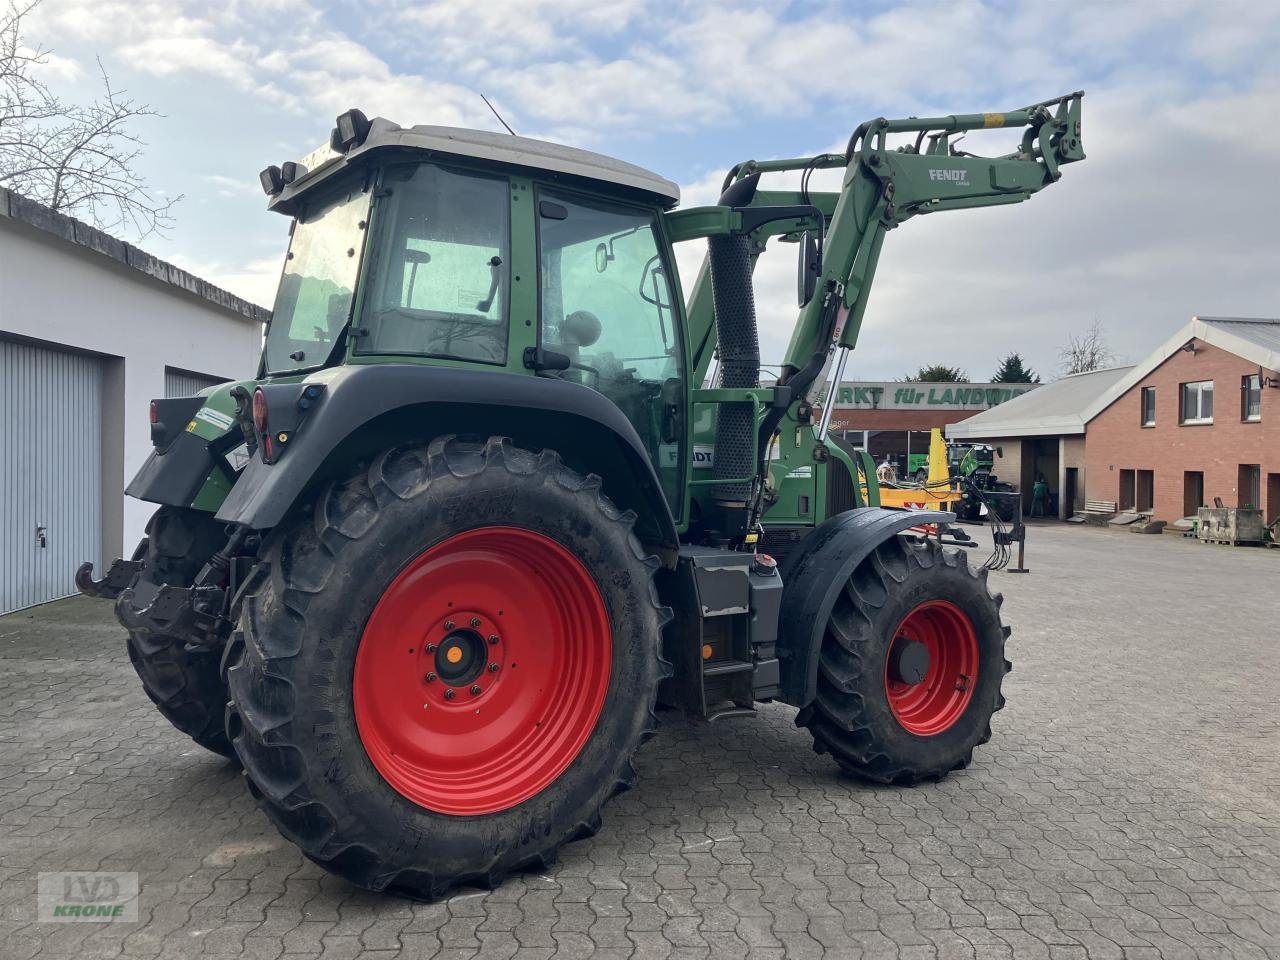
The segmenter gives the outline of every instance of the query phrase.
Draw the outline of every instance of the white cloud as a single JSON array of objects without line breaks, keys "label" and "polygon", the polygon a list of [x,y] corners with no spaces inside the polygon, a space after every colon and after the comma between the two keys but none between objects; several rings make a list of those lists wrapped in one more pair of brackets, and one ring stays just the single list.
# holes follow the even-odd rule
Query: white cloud
[{"label": "white cloud", "polygon": [[213,188],[219,197],[228,198],[239,196],[252,196],[256,198],[261,197],[261,187],[256,177],[234,177],[218,174],[205,175],[202,180]]},{"label": "white cloud", "polygon": [[273,303],[282,268],[284,244],[282,239],[280,256],[253,259],[237,263],[213,260],[209,261],[194,259],[178,254],[170,258],[176,265],[189,272],[248,301],[270,309]]},{"label": "white cloud", "polygon": [[496,64],[571,53],[583,57],[588,50],[584,39],[616,35],[626,30],[645,5],[641,0],[614,0],[605,4],[597,0],[488,0],[478,3],[473,0],[436,0],[432,2],[407,4],[396,9],[394,19],[397,26],[410,28],[402,33],[405,48],[420,50],[422,38],[429,38],[430,55],[454,67],[465,67],[471,71],[486,70]]}]

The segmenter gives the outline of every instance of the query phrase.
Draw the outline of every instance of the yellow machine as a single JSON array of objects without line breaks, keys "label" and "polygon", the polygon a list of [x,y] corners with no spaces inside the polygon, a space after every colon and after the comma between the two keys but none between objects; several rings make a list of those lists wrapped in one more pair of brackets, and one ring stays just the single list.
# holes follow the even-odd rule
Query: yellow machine
[{"label": "yellow machine", "polygon": [[[894,486],[882,481],[880,485],[880,503],[886,507],[902,507],[947,510],[951,508],[951,504],[960,500],[959,479],[950,477],[946,444],[940,429],[935,428],[931,432],[927,480],[923,486],[916,486],[910,481],[902,481],[900,486]],[[862,494],[867,495],[865,483]]]}]

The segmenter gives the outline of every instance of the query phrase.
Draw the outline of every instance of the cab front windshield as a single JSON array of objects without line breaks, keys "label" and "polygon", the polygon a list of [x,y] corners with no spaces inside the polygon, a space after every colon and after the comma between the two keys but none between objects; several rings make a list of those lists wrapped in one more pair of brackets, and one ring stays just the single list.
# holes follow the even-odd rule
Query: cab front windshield
[{"label": "cab front windshield", "polygon": [[311,200],[295,222],[289,249],[265,343],[265,366],[268,373],[283,373],[322,365],[331,353],[334,342],[349,317],[369,208],[369,193],[358,180]]}]

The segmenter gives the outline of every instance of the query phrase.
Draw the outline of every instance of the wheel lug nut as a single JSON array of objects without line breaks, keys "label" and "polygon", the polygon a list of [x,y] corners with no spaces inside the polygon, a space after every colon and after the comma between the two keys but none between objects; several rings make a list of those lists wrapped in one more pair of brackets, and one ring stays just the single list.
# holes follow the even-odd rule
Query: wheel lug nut
[{"label": "wheel lug nut", "polygon": [[469,624],[473,627],[477,627],[481,625],[481,620],[477,617],[472,617]]},{"label": "wheel lug nut", "polygon": [[494,673],[498,672],[500,668],[499,664],[495,662],[489,663],[487,668],[490,673]]},{"label": "wheel lug nut", "polygon": [[444,629],[448,631],[452,631],[455,627],[455,623],[451,620],[447,620],[444,624]]},{"label": "wheel lug nut", "polygon": [[445,691],[444,695],[445,699],[450,700],[454,699],[455,695],[455,691],[451,688]]},{"label": "wheel lug nut", "polygon": [[478,684],[471,686],[470,691],[472,695],[478,695],[482,692],[482,688]]},{"label": "wheel lug nut", "polygon": [[433,682],[437,679],[437,675],[433,672],[429,672],[425,677],[425,682]]},{"label": "wheel lug nut", "polygon": [[496,645],[499,641],[499,637],[495,634],[488,636],[488,642],[492,645]]},{"label": "wheel lug nut", "polygon": [[433,643],[429,643],[426,647],[426,652],[433,653],[437,650],[437,646]]}]

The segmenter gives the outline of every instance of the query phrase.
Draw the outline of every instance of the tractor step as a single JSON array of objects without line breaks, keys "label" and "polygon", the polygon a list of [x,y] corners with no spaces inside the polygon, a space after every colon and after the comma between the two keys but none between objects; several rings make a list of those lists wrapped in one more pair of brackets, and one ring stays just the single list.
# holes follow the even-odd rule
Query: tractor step
[{"label": "tractor step", "polygon": [[667,635],[666,657],[675,665],[676,679],[662,692],[663,702],[707,718],[726,715],[725,704],[740,712],[752,713],[752,702],[775,699],[780,693],[780,667],[776,652],[777,622],[783,584],[773,559],[766,555],[701,546],[683,546],[670,590],[683,596],[681,623]]},{"label": "tractor step", "polygon": [[723,661],[705,663],[703,669],[703,678],[708,678],[746,672],[750,673],[755,671],[755,664],[747,661]]}]

